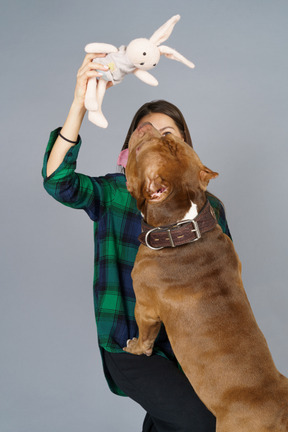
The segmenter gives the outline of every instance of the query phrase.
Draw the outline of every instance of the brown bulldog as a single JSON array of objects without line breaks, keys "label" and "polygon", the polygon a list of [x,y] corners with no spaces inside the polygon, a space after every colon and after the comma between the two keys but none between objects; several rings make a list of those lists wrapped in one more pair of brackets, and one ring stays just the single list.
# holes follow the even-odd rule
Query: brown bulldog
[{"label": "brown bulldog", "polygon": [[230,239],[222,231],[207,200],[205,193],[209,180],[218,175],[203,165],[192,148],[180,139],[170,135],[163,137],[150,123],[134,131],[129,144],[129,156],[126,172],[128,189],[136,199],[138,207],[144,216],[143,231],[140,237],[141,243],[132,274],[136,300],[135,314],[139,330],[139,338],[128,341],[124,350],[131,353],[151,355],[155,339],[163,322],[176,357],[200,398],[217,419],[216,432],[288,432],[288,379],[279,373],[275,366],[265,339],[257,324],[242,284],[240,262]]}]

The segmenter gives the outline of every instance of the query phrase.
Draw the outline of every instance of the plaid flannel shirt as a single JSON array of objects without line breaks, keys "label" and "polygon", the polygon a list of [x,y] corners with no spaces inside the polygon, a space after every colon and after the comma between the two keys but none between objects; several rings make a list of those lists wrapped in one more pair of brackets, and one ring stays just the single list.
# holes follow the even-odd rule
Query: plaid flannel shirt
[{"label": "plaid flannel shirt", "polygon": [[[101,354],[103,349],[112,352],[122,353],[127,340],[137,336],[138,330],[134,315],[135,297],[132,284],[131,273],[139,245],[138,236],[141,231],[141,214],[137,208],[135,200],[126,189],[126,176],[120,173],[111,174],[101,177],[92,177],[75,172],[78,153],[81,145],[81,140],[74,146],[69,149],[62,163],[54,173],[47,177],[46,172],[47,162],[51,151],[60,129],[56,129],[51,134],[45,153],[42,173],[44,180],[44,187],[51,196],[63,204],[72,208],[85,210],[88,215],[94,223],[94,303],[98,337]],[[163,326],[156,341],[154,352],[171,359],[175,359]],[[230,236],[222,203],[214,195],[206,194],[214,209],[218,221],[224,233]],[[114,393],[124,395],[112,380],[104,364],[104,372],[110,388]]]}]

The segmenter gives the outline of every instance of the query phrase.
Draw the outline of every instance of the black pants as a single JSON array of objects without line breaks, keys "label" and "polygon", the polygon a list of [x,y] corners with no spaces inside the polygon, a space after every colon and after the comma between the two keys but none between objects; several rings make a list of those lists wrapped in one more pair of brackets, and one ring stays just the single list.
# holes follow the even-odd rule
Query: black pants
[{"label": "black pants", "polygon": [[180,371],[175,363],[164,358],[158,355],[153,355],[150,357],[143,355],[139,356],[126,353],[110,353],[105,351],[104,357],[106,365],[117,386],[147,411],[147,414],[144,420],[142,432],[215,432],[216,424],[215,418],[199,399],[185,375]]}]

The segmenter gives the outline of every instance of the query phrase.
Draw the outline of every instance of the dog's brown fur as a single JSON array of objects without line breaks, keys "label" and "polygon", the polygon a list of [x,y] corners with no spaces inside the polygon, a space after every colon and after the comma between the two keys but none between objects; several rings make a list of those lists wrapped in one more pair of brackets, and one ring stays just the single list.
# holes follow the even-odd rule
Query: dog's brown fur
[{"label": "dog's brown fur", "polygon": [[[175,354],[184,371],[200,398],[217,418],[217,432],[288,432],[288,380],[276,370],[265,339],[256,322],[241,281],[241,265],[232,243],[218,225],[211,231],[204,234],[200,240],[184,246],[153,251],[141,244],[132,274],[136,300],[135,314],[139,329],[139,338],[128,342],[126,352],[150,355],[162,321]],[[129,145],[129,156],[126,172],[128,189],[137,200],[137,204],[149,225],[156,226],[166,225],[182,219],[189,209],[192,200],[200,212],[206,200],[205,190],[210,179],[218,175],[203,165],[192,148],[181,140],[173,136],[162,137],[150,124],[133,132]],[[162,198],[154,199],[154,192],[161,189],[165,190]]]}]

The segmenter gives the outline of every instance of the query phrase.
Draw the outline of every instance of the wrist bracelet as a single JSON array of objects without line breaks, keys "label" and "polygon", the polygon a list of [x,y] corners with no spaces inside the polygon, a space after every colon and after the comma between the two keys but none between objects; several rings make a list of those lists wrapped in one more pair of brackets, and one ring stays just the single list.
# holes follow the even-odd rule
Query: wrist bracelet
[{"label": "wrist bracelet", "polygon": [[79,134],[77,140],[78,141],[73,141],[68,139],[65,137],[59,132],[59,136],[64,140],[68,142],[73,144],[77,144],[79,140]]}]

